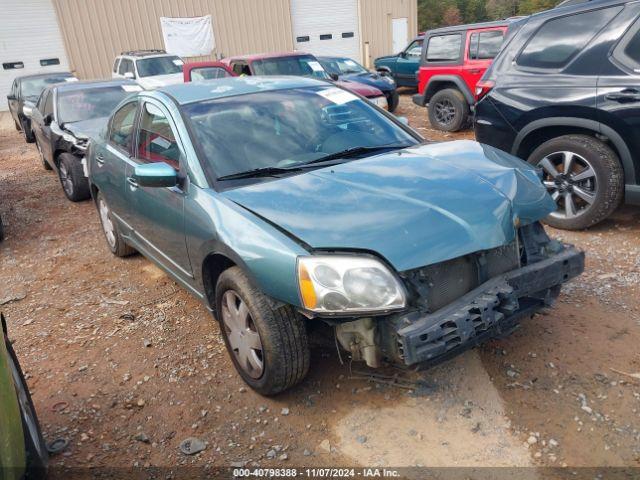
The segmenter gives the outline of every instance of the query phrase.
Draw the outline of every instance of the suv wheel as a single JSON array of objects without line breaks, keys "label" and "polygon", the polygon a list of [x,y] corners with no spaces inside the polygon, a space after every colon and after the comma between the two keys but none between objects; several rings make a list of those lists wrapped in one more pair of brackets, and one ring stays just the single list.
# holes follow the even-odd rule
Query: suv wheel
[{"label": "suv wheel", "polygon": [[542,168],[544,176],[543,180],[548,191],[556,202],[558,209],[547,217],[546,222],[553,227],[572,230],[587,228],[607,218],[619,205],[623,197],[624,179],[621,165],[615,152],[604,143],[592,137],[584,135],[567,135],[547,141],[536,149],[529,157],[529,162]]},{"label": "suv wheel", "polygon": [[125,257],[131,255],[136,252],[133,248],[126,244],[120,233],[117,223],[113,218],[110,210],[104,198],[99,191],[96,198],[96,202],[101,223],[106,240],[110,250],[115,255],[119,257]]},{"label": "suv wheel", "polygon": [[458,131],[466,125],[469,114],[469,106],[461,92],[455,89],[449,89],[439,90],[429,101],[428,110],[429,120],[434,129],[450,132]]},{"label": "suv wheel", "polygon": [[309,350],[305,326],[303,321],[293,308],[287,305],[276,305],[257,288],[253,284],[239,267],[232,267],[221,274],[216,287],[216,314],[225,343],[235,368],[246,383],[253,389],[263,395],[273,395],[290,388],[305,378],[309,367]]},{"label": "suv wheel", "polygon": [[70,201],[76,202],[90,198],[88,182],[84,175],[83,169],[79,159],[68,153],[60,154],[58,173],[62,187],[65,194]]}]

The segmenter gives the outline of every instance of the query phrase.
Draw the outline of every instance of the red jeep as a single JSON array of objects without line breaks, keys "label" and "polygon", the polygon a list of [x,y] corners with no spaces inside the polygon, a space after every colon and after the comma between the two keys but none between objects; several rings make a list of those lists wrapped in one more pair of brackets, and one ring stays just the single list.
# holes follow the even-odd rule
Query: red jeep
[{"label": "red jeep", "polygon": [[421,106],[428,106],[429,120],[434,129],[446,131],[456,131],[467,126],[471,108],[475,101],[475,93],[478,82],[500,49],[511,19],[503,21],[455,26],[437,29],[426,32],[422,49],[420,67],[417,73],[418,79],[418,94],[413,96],[413,102]]}]

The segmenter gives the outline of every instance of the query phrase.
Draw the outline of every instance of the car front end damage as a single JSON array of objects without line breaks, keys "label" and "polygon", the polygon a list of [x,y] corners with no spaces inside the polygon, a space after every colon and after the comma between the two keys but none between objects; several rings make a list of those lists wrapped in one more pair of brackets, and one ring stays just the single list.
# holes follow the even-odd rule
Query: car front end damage
[{"label": "car front end damage", "polygon": [[520,228],[515,240],[509,244],[489,250],[477,252],[425,267],[402,272],[400,276],[408,292],[408,307],[399,313],[334,322],[336,336],[342,347],[350,353],[353,360],[363,360],[371,367],[379,367],[386,363],[408,366],[419,364],[429,365],[435,364],[491,338],[510,333],[518,324],[521,319],[553,304],[559,293],[562,284],[582,273],[584,269],[584,253],[572,246],[549,239],[540,223],[536,222]]}]

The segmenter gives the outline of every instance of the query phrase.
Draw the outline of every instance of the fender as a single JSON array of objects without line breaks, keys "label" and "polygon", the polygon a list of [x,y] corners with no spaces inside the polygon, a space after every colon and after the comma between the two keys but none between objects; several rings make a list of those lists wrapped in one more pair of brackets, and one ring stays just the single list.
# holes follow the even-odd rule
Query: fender
[{"label": "fender", "polygon": [[581,127],[607,136],[618,150],[625,177],[625,183],[628,185],[636,185],[636,175],[632,156],[628,147],[620,135],[610,127],[597,121],[582,118],[570,117],[556,117],[554,118],[545,118],[534,121],[525,126],[517,135],[512,147],[511,153],[516,156],[521,144],[528,135],[535,131],[545,127],[555,126],[574,127]]},{"label": "fender", "polygon": [[456,75],[435,75],[430,78],[426,86],[424,93],[424,100],[425,104],[429,102],[430,98],[437,92],[437,84],[445,82],[454,83],[464,96],[466,101],[471,105],[475,104],[475,99],[467,84],[466,84],[462,78]]}]

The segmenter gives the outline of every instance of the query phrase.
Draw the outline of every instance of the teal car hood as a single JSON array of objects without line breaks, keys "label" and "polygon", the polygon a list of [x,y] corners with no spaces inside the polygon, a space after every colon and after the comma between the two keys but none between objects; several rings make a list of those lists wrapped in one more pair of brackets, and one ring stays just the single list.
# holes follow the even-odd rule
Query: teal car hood
[{"label": "teal car hood", "polygon": [[509,243],[515,239],[515,223],[526,224],[543,218],[555,209],[555,204],[546,192],[535,170],[524,162],[494,148],[471,141],[456,141],[429,145],[423,145],[352,161],[302,174],[225,191],[223,195],[296,238],[310,249],[360,250],[374,252],[382,256],[399,271],[408,270]]}]

